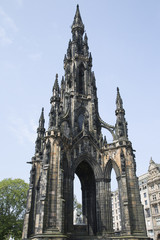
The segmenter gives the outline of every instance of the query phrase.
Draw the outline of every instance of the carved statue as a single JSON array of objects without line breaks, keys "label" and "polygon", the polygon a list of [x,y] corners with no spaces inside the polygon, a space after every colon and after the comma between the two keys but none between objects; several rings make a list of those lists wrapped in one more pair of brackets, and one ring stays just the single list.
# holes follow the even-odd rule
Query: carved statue
[{"label": "carved statue", "polygon": [[53,106],[52,106],[49,116],[49,127],[52,127],[56,125],[56,118],[55,114],[56,114]]},{"label": "carved statue", "polygon": [[46,152],[44,156],[44,164],[48,164],[49,163],[50,155],[50,142],[49,139],[46,145]]},{"label": "carved statue", "polygon": [[35,152],[38,153],[41,149],[41,140],[38,136],[37,138],[35,148]]},{"label": "carved statue", "polygon": [[35,173],[36,170],[35,165],[33,165],[31,170],[30,173],[30,184],[33,184],[34,183]]},{"label": "carved statue", "polygon": [[122,149],[120,155],[121,160],[121,164],[122,172],[125,172],[125,167],[126,167],[124,154]]}]

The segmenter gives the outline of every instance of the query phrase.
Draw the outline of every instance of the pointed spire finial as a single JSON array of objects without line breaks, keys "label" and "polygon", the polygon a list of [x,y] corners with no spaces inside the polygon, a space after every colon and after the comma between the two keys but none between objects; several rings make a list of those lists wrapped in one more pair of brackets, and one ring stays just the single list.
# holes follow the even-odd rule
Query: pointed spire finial
[{"label": "pointed spire finial", "polygon": [[54,84],[53,89],[52,88],[53,95],[50,100],[50,103],[55,102],[59,102],[60,98],[59,93],[60,95],[60,90],[58,80],[58,74],[56,74],[56,76]]},{"label": "pointed spire finial", "polygon": [[53,93],[55,89],[57,91],[58,91],[59,94],[59,89],[58,78],[58,74],[56,74],[56,76],[53,88]]},{"label": "pointed spire finial", "polygon": [[37,130],[45,128],[44,127],[45,120],[44,117],[44,108],[42,108],[42,109],[39,121],[39,128]]},{"label": "pointed spire finial", "polygon": [[117,96],[116,101],[117,109],[123,109],[123,102],[120,94],[119,87],[117,87]]},{"label": "pointed spire finial", "polygon": [[155,162],[153,160],[151,156],[150,160],[150,164]]},{"label": "pointed spire finial", "polygon": [[73,31],[73,30],[77,28],[81,29],[83,35],[84,31],[84,25],[82,21],[79,9],[79,5],[77,3],[77,7],[76,12],[72,26],[72,33]]},{"label": "pointed spire finial", "polygon": [[88,38],[86,33],[85,32],[84,39],[84,43],[87,44],[88,44]]},{"label": "pointed spire finial", "polygon": [[41,114],[39,120],[39,127],[37,129],[37,138],[35,144],[36,142],[35,149],[35,153],[37,153],[41,151],[42,151],[43,145],[43,141],[45,130],[44,126],[45,122],[44,115],[44,108],[42,108]]},{"label": "pointed spire finial", "polygon": [[39,121],[43,119],[44,119],[44,108],[42,108],[40,119]]},{"label": "pointed spire finial", "polygon": [[116,109],[115,113],[117,117],[115,128],[116,128],[115,130],[117,138],[118,139],[119,139],[123,138],[128,139],[128,134],[127,123],[125,119],[125,111],[123,107],[123,103],[120,93],[119,89],[117,86],[117,90],[116,105]]}]

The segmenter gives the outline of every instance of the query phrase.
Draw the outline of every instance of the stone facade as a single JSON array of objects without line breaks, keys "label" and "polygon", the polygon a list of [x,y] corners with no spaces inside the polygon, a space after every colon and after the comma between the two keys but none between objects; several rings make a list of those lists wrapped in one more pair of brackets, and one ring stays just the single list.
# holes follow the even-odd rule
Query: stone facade
[{"label": "stone facade", "polygon": [[156,164],[151,158],[148,171],[148,183],[147,181],[149,199],[150,203],[151,214],[152,218],[153,229],[154,235],[154,240],[156,240],[160,239],[160,164]]},{"label": "stone facade", "polygon": [[141,201],[144,207],[144,212],[146,225],[147,233],[148,237],[153,238],[154,238],[153,224],[151,211],[149,195],[148,186],[148,173],[144,174],[139,177],[139,189],[140,191]]},{"label": "stone facade", "polygon": [[139,183],[141,200],[144,207],[144,211],[146,224],[147,232],[148,236],[153,239],[156,240],[160,239],[160,164],[156,164],[151,158],[149,165],[149,168],[147,173],[139,177]]},{"label": "stone facade", "polygon": [[113,225],[113,230],[119,234],[121,230],[121,212],[120,207],[119,192],[117,189],[116,191],[112,192],[112,209]]},{"label": "stone facade", "polygon": [[[148,172],[140,176],[139,176],[138,180],[139,182],[139,186],[140,196],[144,211],[145,220],[147,232],[148,237],[152,239],[156,240],[160,239],[160,164],[155,163],[151,158],[149,166]],[[116,191],[112,192],[112,206],[113,224],[115,233],[118,230],[116,226],[121,226],[121,222],[120,218],[117,218],[118,211],[119,207],[117,201],[119,197],[119,193],[117,189]]]},{"label": "stone facade", "polygon": [[[116,110],[116,123],[112,126],[103,121],[99,116],[97,92],[95,76],[92,70],[92,57],[89,51],[87,34],[84,35],[84,25],[81,18],[78,5],[72,26],[72,40],[69,41],[67,52],[64,59],[64,69],[65,73],[61,81],[61,87],[59,87],[57,74],[54,83],[51,100],[51,109],[49,115],[49,126],[47,132],[44,128],[44,120],[43,109],[39,122],[39,126],[37,130],[36,150],[31,162],[30,185],[28,193],[27,207],[24,220],[23,239],[46,240],[57,239],[107,239],[116,238],[113,229],[111,199],[111,189],[110,185],[111,177],[111,170],[114,169],[117,178],[119,190],[120,212],[122,221],[119,239],[147,239],[142,205],[140,201],[140,196],[138,186],[138,180],[136,174],[136,167],[134,151],[131,143],[128,138],[127,129],[127,123],[125,119],[125,112],[118,87],[117,89]],[[73,225],[73,183],[75,173],[79,178],[81,183],[82,197],[83,225]],[[105,127],[113,136],[113,142],[109,144],[100,130]]]}]

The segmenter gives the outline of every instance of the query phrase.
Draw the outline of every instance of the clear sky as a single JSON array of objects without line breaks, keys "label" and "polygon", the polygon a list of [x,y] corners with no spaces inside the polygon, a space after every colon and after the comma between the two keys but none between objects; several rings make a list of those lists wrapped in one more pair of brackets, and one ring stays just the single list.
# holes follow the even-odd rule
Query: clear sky
[{"label": "clear sky", "polygon": [[[116,120],[115,111],[116,88],[119,87],[122,96],[128,124],[128,130],[129,138],[136,152],[137,176],[147,172],[151,155],[156,163],[160,163],[160,13],[160,0],[150,0],[46,0],[0,0],[0,98],[0,111],[1,155],[0,180],[4,178],[21,178],[28,182],[29,178],[30,165],[26,164],[34,154],[36,135],[41,108],[45,108],[46,130],[48,126],[48,114],[50,110],[50,100],[56,72],[59,76],[59,83],[64,72],[63,67],[63,61],[71,34],[71,27],[75,13],[77,4],[79,4],[82,18],[88,37],[89,46],[93,59],[93,69],[95,73],[99,103],[99,110],[101,118],[108,123],[114,125]],[[112,139],[110,135],[106,133],[108,141]]]}]

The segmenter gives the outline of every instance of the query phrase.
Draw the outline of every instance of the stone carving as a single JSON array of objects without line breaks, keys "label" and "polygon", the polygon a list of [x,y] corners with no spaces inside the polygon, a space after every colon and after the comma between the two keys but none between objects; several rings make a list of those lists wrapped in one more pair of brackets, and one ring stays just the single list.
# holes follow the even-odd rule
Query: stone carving
[{"label": "stone carving", "polygon": [[35,148],[35,152],[38,153],[41,149],[41,140],[38,136],[37,138]]},{"label": "stone carving", "polygon": [[56,125],[56,113],[54,108],[52,105],[51,110],[49,116],[49,128],[51,128]]},{"label": "stone carving", "polygon": [[46,146],[46,151],[44,155],[44,164],[48,164],[50,159],[50,142],[48,139]]},{"label": "stone carving", "polygon": [[35,165],[33,165],[31,170],[30,173],[30,184],[33,185],[35,179],[35,175],[36,171]]},{"label": "stone carving", "polygon": [[127,170],[125,169],[126,167],[124,154],[122,148],[121,151],[120,155],[121,161],[121,168],[123,173]]}]

